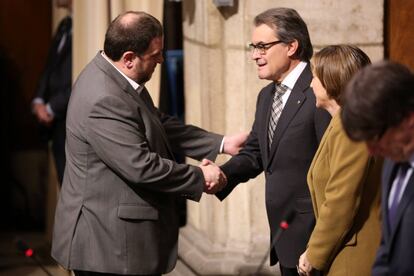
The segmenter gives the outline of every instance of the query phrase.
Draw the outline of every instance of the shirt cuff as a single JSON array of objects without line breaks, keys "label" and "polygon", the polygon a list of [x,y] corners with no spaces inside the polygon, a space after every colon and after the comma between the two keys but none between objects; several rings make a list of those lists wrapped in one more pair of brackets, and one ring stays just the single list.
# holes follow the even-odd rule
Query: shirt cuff
[{"label": "shirt cuff", "polygon": [[37,104],[44,104],[44,100],[42,98],[38,97],[37,97],[33,99],[31,103],[31,110],[34,115],[35,113],[34,105]]},{"label": "shirt cuff", "polygon": [[34,98],[32,101],[32,105],[37,104],[44,104],[44,100],[42,98],[38,97]]},{"label": "shirt cuff", "polygon": [[55,115],[49,103],[47,104],[46,105],[46,110],[50,116],[51,115],[53,118]]},{"label": "shirt cuff", "polygon": [[224,146],[225,136],[224,136],[221,143],[219,151],[219,154],[222,154],[224,150]]}]

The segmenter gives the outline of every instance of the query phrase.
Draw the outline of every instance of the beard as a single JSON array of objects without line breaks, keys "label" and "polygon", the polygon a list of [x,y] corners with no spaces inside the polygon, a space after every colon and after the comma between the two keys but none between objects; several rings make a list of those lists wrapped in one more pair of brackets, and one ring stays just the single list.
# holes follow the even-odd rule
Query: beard
[{"label": "beard", "polygon": [[137,83],[141,85],[145,83],[150,80],[155,69],[154,67],[151,71],[146,71],[148,72],[142,71],[139,75],[137,82]]},{"label": "beard", "polygon": [[141,85],[145,83],[151,79],[152,74],[148,74],[150,75],[144,75],[140,76],[140,77],[137,81],[138,84]]}]

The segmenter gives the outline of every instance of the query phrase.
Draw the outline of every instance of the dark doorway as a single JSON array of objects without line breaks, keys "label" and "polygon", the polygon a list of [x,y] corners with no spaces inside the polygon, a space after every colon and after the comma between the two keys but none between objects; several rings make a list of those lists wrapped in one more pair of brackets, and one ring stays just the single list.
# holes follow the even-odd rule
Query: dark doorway
[{"label": "dark doorway", "polygon": [[[162,112],[178,117],[184,123],[184,86],[183,63],[183,42],[182,27],[182,1],[176,1],[164,0],[164,14],[163,18],[164,34],[164,46],[165,44],[164,62],[161,69],[161,82],[159,107]],[[186,200],[183,198],[179,198],[177,204],[179,205],[180,215],[180,225],[183,226],[186,224]],[[185,163],[185,157],[179,153],[175,153],[175,160],[180,163]]]},{"label": "dark doorway", "polygon": [[[44,227],[45,200],[36,203],[37,209],[32,210],[30,205],[32,194],[27,192],[26,188],[33,183],[23,183],[18,179],[29,178],[26,174],[39,169],[38,165],[32,157],[38,153],[42,156],[46,156],[46,147],[40,141],[35,120],[30,111],[30,104],[34,94],[38,79],[44,66],[51,37],[51,28],[52,4],[50,0],[1,0],[0,5],[0,72],[1,84],[0,89],[1,131],[0,140],[1,150],[0,154],[1,158],[0,173],[1,178],[0,193],[0,229],[20,229],[33,227],[32,220]],[[32,156],[27,160],[24,156]],[[44,193],[44,199],[46,195],[42,190],[38,193]]]}]

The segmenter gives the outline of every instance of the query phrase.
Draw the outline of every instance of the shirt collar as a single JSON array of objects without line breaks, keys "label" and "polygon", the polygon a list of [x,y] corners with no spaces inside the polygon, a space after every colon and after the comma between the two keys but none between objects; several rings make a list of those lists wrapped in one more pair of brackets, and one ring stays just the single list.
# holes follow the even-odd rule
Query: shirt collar
[{"label": "shirt collar", "polygon": [[306,68],[307,64],[306,62],[301,61],[283,80],[281,83],[289,88],[289,90],[292,90],[295,84],[305,68]]},{"label": "shirt collar", "polygon": [[119,72],[131,85],[136,92],[140,93],[144,87],[143,85],[140,85],[136,82],[127,76],[120,70],[115,66],[109,58],[104,52],[105,51],[101,51],[101,55]]}]

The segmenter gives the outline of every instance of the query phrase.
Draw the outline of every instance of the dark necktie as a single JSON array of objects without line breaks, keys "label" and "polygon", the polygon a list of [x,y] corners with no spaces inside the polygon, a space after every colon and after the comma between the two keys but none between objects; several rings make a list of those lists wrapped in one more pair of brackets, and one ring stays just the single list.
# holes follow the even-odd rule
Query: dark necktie
[{"label": "dark necktie", "polygon": [[283,106],[282,97],[286,91],[287,91],[288,87],[282,84],[277,84],[273,99],[271,114],[269,122],[268,131],[268,145],[270,150],[273,139],[275,130],[282,111],[283,110]]},{"label": "dark necktie", "polygon": [[154,105],[151,97],[148,91],[144,86],[143,88],[139,93],[139,95],[142,100],[151,112],[155,111],[154,110]]},{"label": "dark necktie", "polygon": [[394,182],[395,187],[393,196],[391,200],[391,204],[389,208],[389,224],[392,229],[395,225],[396,221],[396,216],[399,203],[400,202],[399,197],[407,173],[409,168],[411,167],[410,163],[406,162],[399,164],[399,169],[397,175],[397,179],[395,183]]}]

